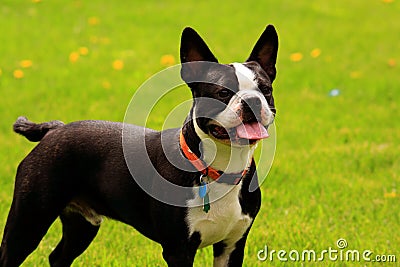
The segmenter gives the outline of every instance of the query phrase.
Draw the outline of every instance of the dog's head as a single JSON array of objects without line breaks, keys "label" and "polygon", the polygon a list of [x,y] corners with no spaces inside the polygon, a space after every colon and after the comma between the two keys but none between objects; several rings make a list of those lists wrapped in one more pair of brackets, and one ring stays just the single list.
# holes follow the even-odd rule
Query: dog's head
[{"label": "dog's head", "polygon": [[182,78],[191,89],[194,100],[191,114],[198,135],[207,135],[219,142],[236,145],[253,145],[259,140],[268,137],[267,127],[273,122],[276,111],[272,91],[272,83],[277,75],[275,66],[278,47],[278,37],[274,27],[270,24],[264,31],[255,45],[248,59],[243,63],[220,64],[201,37],[192,28],[185,28],[182,34],[180,54],[182,66],[181,71]]}]

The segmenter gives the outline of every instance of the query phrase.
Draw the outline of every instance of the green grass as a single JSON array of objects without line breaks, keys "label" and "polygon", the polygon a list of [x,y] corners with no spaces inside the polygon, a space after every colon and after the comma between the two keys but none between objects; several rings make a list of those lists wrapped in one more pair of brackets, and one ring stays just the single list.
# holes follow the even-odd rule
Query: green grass
[{"label": "green grass", "polygon": [[[0,231],[3,230],[11,199],[16,166],[34,145],[12,132],[12,124],[19,115],[25,115],[36,122],[57,119],[67,122],[84,119],[123,120],[125,111],[134,92],[145,80],[165,67],[160,62],[162,55],[171,54],[178,60],[178,47],[181,29],[189,25],[199,31],[221,62],[243,61],[266,25],[270,22],[276,26],[280,39],[277,80],[274,88],[278,113],[276,121],[277,135],[277,149],[272,170],[262,187],[263,204],[250,235],[246,249],[245,266],[292,266],[294,263],[262,262],[257,260],[257,251],[267,245],[272,250],[312,249],[319,251],[335,246],[338,238],[346,238],[350,249],[371,250],[376,254],[396,254],[400,261],[400,160],[399,79],[400,52],[399,47],[400,1],[363,0],[313,1],[243,1],[227,4],[216,1],[187,1],[183,4],[170,1],[145,1],[135,4],[131,1],[44,1],[37,3],[27,0],[5,0],[0,5],[1,40],[0,45]],[[122,224],[107,220],[90,248],[75,262],[74,266],[164,266],[160,246],[146,239],[134,230]],[[42,266],[47,263],[47,257],[60,238],[60,224],[56,222],[35,252],[27,260],[23,266]],[[210,266],[212,262],[212,250],[205,249],[198,252],[195,266]],[[85,46],[90,53],[80,56],[75,63],[69,61],[70,54]],[[353,266],[353,263],[325,261],[325,266]],[[151,118],[152,127],[158,128],[162,125],[163,116]],[[114,70],[111,63],[120,59],[125,63],[122,70]],[[13,72],[19,68],[25,73],[22,79],[14,79]],[[340,90],[340,96],[330,98],[328,94],[334,87]],[[28,68],[21,68],[20,61],[28,59],[34,64]],[[294,53],[302,53],[302,60],[295,62],[289,58]],[[315,49],[320,49],[321,53],[316,59],[309,54]],[[167,109],[171,107],[169,102],[159,103]]]}]

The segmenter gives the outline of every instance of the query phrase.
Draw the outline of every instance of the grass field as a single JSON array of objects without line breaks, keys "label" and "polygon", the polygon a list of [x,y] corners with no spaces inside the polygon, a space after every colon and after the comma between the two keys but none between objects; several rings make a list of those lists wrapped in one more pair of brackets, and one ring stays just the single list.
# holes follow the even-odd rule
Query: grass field
[{"label": "grass field", "polygon": [[[344,237],[350,250],[372,250],[374,255],[395,255],[400,262],[400,123],[399,117],[400,85],[400,1],[392,0],[284,1],[243,1],[227,4],[216,1],[185,1],[181,3],[170,1],[87,1],[5,0],[0,3],[0,215],[0,239],[12,197],[15,172],[18,163],[35,146],[12,132],[12,124],[19,115],[25,115],[35,121],[61,120],[65,122],[86,119],[122,121],[129,101],[136,89],[149,77],[171,64],[178,63],[178,49],[180,34],[184,26],[192,26],[202,35],[221,62],[242,62],[267,24],[275,24],[279,34],[278,76],[275,82],[277,149],[271,172],[262,187],[263,204],[250,235],[246,249],[245,266],[369,266],[373,263],[340,261],[302,262],[259,261],[256,253],[267,245],[270,250],[312,250],[337,249],[336,240]],[[107,219],[89,249],[75,261],[74,266],[165,266],[161,256],[161,247],[143,237],[133,229]],[[26,261],[24,266],[46,266],[48,254],[61,238],[60,224],[56,221],[36,251]],[[197,252],[195,266],[211,266],[213,252],[208,248]],[[149,126],[159,129],[164,117],[153,117]],[[394,266],[394,263],[379,263],[383,266]],[[159,105],[170,106],[168,101]]]}]

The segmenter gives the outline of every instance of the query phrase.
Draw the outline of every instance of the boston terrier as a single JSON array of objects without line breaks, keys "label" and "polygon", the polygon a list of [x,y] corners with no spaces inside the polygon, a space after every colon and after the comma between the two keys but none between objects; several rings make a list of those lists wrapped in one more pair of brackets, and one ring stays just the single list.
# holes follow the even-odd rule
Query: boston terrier
[{"label": "boston terrier", "polygon": [[278,47],[278,37],[274,26],[268,25],[256,43],[248,59],[243,63],[220,64],[200,36],[192,28],[185,28],[182,34],[180,51],[181,65],[181,76],[191,90],[193,98],[193,104],[182,128],[159,131],[129,124],[103,121],[78,121],[67,124],[57,121],[36,124],[20,116],[14,125],[14,131],[39,144],[23,159],[17,170],[13,199],[6,224],[0,250],[0,267],[19,266],[35,249],[53,222],[59,217],[62,223],[62,239],[49,256],[50,266],[70,266],[77,257],[84,252],[96,235],[104,217],[120,221],[132,226],[147,237],[161,244],[163,250],[162,255],[168,266],[192,266],[197,249],[213,245],[214,266],[242,266],[245,243],[251,227],[260,208],[261,199],[253,153],[258,141],[268,137],[268,126],[272,124],[276,113],[272,91],[272,83],[277,75],[275,67]]}]

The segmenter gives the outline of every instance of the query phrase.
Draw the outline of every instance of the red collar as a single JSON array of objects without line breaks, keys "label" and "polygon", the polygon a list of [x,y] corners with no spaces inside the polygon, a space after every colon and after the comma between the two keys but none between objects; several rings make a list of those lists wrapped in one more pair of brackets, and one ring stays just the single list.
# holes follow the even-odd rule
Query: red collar
[{"label": "red collar", "polygon": [[243,172],[239,173],[235,173],[229,174],[223,172],[223,171],[215,169],[210,166],[207,167],[203,160],[197,157],[197,155],[191,151],[187,144],[182,132],[181,130],[180,135],[180,144],[182,151],[185,156],[197,170],[201,172],[205,176],[207,176],[218,182],[232,184],[237,185],[246,174],[248,170],[246,168]]}]

